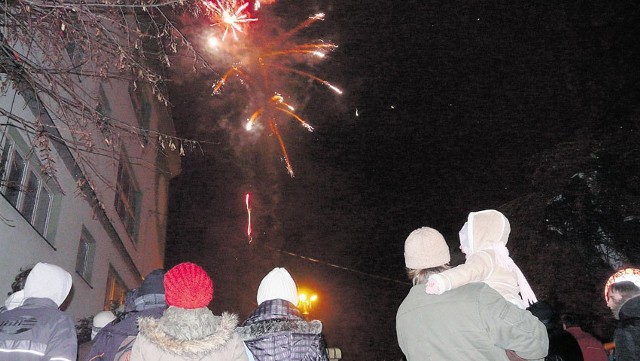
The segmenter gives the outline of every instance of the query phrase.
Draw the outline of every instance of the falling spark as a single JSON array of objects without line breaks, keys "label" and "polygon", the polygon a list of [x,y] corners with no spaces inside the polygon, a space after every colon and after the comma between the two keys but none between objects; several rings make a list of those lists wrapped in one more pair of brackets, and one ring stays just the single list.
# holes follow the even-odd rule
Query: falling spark
[{"label": "falling spark", "polygon": [[357,108],[355,110],[355,116],[358,117],[359,117],[359,112]]},{"label": "falling spark", "polygon": [[248,2],[232,0],[217,0],[215,2],[208,0],[202,2],[207,10],[206,13],[215,25],[219,25],[225,28],[222,38],[223,42],[229,32],[231,32],[235,40],[238,40],[237,32],[243,33],[243,26],[247,23],[257,21],[258,19],[250,17],[245,11],[249,4]]},{"label": "falling spark", "polygon": [[250,193],[247,193],[245,197],[245,202],[248,216],[247,235],[249,239],[249,243],[251,243],[252,239],[252,234],[251,217],[250,198]]}]

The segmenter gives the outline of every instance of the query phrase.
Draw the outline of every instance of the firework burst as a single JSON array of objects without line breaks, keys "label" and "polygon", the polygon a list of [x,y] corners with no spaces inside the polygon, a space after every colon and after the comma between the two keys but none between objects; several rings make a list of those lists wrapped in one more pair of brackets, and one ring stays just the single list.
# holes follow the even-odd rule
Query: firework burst
[{"label": "firework burst", "polygon": [[224,32],[221,39],[224,41],[228,33],[232,32],[234,40],[238,40],[238,32],[242,33],[244,26],[248,23],[259,20],[255,18],[251,18],[246,9],[250,3],[244,2],[239,2],[235,0],[222,0],[210,1],[202,1],[205,8],[205,12],[214,25],[220,26],[224,28]]},{"label": "firework burst", "polygon": [[[221,94],[225,85],[234,79],[241,82],[247,90],[252,102],[258,104],[247,119],[246,130],[252,130],[256,121],[268,124],[270,130],[279,143],[289,176],[294,176],[293,168],[277,121],[283,117],[292,118],[309,131],[313,131],[313,127],[306,122],[295,110],[287,99],[292,98],[285,95],[284,85],[294,78],[305,78],[322,85],[338,94],[342,94],[342,90],[328,81],[324,79],[298,67],[311,59],[322,60],[327,53],[338,47],[334,44],[322,41],[318,41],[298,44],[291,40],[297,33],[318,21],[324,20],[325,15],[320,13],[310,17],[290,30],[275,36],[267,36],[263,33],[255,34],[250,34],[241,41],[228,46],[224,50],[233,58],[233,63],[213,85],[212,90],[214,94]],[[236,9],[246,9],[246,3]]]}]

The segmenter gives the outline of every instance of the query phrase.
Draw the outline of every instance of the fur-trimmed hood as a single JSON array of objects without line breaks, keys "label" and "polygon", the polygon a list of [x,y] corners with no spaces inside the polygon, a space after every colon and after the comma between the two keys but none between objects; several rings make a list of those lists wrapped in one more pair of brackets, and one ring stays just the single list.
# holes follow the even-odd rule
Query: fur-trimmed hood
[{"label": "fur-trimmed hood", "polygon": [[317,320],[309,321],[305,320],[300,312],[291,302],[281,299],[267,300],[260,304],[237,330],[238,335],[257,361],[278,361],[301,360],[328,361],[326,346],[322,334],[322,322]]},{"label": "fur-trimmed hood", "polygon": [[322,331],[322,325],[321,321],[315,320],[309,322],[301,320],[296,321],[292,320],[271,320],[240,327],[236,329],[241,339],[245,341],[260,339],[266,336],[282,333],[289,333],[304,334],[319,335]]},{"label": "fur-trimmed hood", "polygon": [[183,309],[170,306],[159,319],[149,318],[139,318],[139,336],[146,338],[150,343],[155,345],[164,352],[187,358],[199,358],[216,351],[223,349],[234,336],[235,330],[238,323],[238,315],[224,312],[221,316],[215,316],[208,308],[190,309]]}]

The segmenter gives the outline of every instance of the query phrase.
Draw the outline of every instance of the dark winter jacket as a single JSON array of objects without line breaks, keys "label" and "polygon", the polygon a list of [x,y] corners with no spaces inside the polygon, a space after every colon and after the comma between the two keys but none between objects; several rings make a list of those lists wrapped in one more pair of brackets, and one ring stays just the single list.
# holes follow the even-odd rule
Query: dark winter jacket
[{"label": "dark winter jacket", "polygon": [[113,321],[100,330],[93,341],[93,345],[88,355],[85,359],[79,361],[113,361],[117,352],[119,347],[126,338],[130,336],[136,336],[138,333],[137,323],[139,318],[143,317],[160,318],[165,308],[165,304],[161,303],[153,307],[140,311],[133,311],[126,314],[121,318]]},{"label": "dark winter jacket", "polygon": [[616,331],[614,332],[615,354],[616,361],[635,361],[640,360],[640,295],[628,299],[622,304],[619,311],[619,322]]},{"label": "dark winter jacket", "polygon": [[254,311],[238,330],[240,336],[257,361],[267,360],[272,361],[302,361],[327,361],[328,357],[324,340],[322,336],[322,323],[317,320],[308,322],[303,317],[298,309],[290,302],[280,299],[275,299],[262,302]]}]

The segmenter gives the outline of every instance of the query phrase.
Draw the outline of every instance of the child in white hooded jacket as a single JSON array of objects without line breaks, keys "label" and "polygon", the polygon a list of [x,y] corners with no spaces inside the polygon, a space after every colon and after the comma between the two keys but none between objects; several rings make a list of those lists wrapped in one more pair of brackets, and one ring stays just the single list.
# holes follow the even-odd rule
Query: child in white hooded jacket
[{"label": "child in white hooded jacket", "polygon": [[460,232],[460,248],[466,257],[465,263],[440,273],[430,276],[426,285],[426,293],[431,294],[440,294],[444,292],[471,282],[485,282],[499,293],[506,299],[523,309],[536,302],[536,297],[521,271],[511,258],[506,246],[510,232],[510,225],[506,217],[501,213],[495,210],[485,210],[477,212],[471,212]]}]

